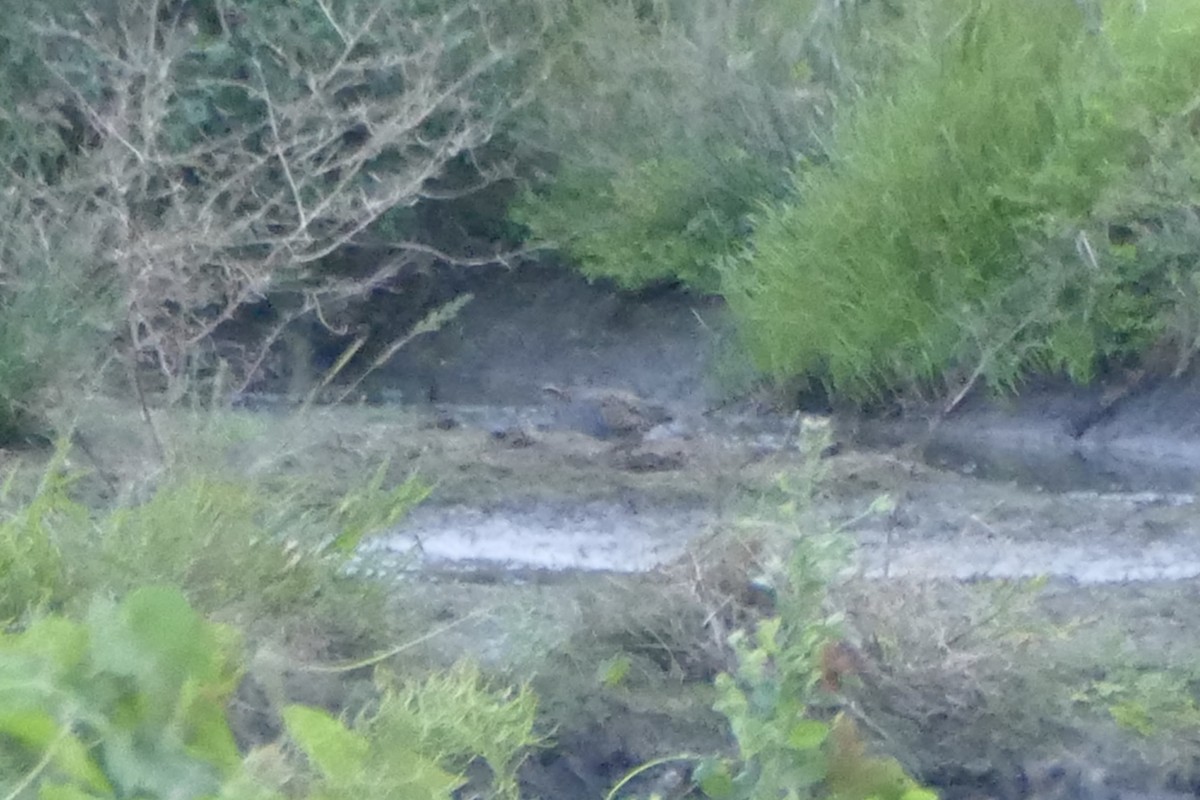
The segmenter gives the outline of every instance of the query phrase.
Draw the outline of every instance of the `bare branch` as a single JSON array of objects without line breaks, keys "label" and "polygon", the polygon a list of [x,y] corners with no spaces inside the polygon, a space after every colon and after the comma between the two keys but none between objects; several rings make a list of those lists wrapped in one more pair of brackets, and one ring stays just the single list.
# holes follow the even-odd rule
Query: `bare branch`
[{"label": "bare branch", "polygon": [[[363,242],[374,223],[394,209],[473,191],[502,175],[503,169],[483,170],[474,184],[454,190],[434,185],[452,159],[486,144],[503,115],[527,99],[516,92],[504,102],[479,94],[479,85],[524,48],[536,47],[536,35],[501,33],[493,16],[519,0],[486,5],[448,0],[436,10],[404,0],[348,0],[343,5],[316,0],[313,10],[322,38],[288,38],[270,25],[250,29],[243,12],[234,25],[226,2],[216,7],[227,46],[246,46],[241,70],[213,66],[181,9],[166,13],[160,0],[112,0],[112,11],[84,11],[89,23],[77,25],[68,18],[39,24],[48,69],[57,78],[59,103],[80,111],[92,139],[69,171],[52,184],[13,175],[28,218],[41,217],[52,247],[58,231],[69,232],[94,255],[89,278],[119,288],[122,297],[124,341],[133,359],[153,362],[170,378],[179,376],[219,329],[247,305],[273,292],[285,291],[306,298],[293,320],[384,286],[416,258],[465,265],[506,262],[525,252],[456,256],[414,239],[385,243],[400,254],[362,279],[330,271],[326,261],[345,247]],[[250,374],[260,370],[282,330],[270,330],[243,366]],[[83,64],[94,73],[81,80]]]}]

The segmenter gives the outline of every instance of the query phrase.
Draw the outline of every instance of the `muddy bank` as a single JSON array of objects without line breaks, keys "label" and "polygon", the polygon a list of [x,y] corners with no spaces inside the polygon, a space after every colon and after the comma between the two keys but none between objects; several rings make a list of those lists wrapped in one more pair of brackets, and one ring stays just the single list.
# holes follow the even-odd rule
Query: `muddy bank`
[{"label": "muddy bank", "polygon": [[[544,386],[621,388],[684,413],[703,414],[717,408],[753,406],[747,399],[761,394],[757,374],[736,350],[734,325],[720,298],[695,296],[669,287],[641,293],[622,293],[603,281],[588,282],[564,266],[528,264],[513,270],[498,267],[446,271],[411,298],[400,294],[377,334],[388,340],[407,331],[399,329],[440,303],[469,295],[473,298],[441,329],[418,337],[365,380],[359,394],[388,405],[535,409],[545,408]],[[992,396],[980,389],[929,430],[938,408],[912,408],[905,419],[846,420],[849,435],[862,446],[916,446],[932,463],[1053,489],[1191,491],[1200,480],[1200,369],[1178,379],[1104,377],[1091,387],[1076,387],[1063,380],[1030,379],[1015,396]],[[317,375],[331,364],[315,364]]]},{"label": "muddy bank", "polygon": [[902,420],[862,419],[847,420],[849,434],[865,446],[909,446],[931,463],[988,479],[1013,480],[1058,492],[1072,489],[1190,491],[1200,486],[1200,371],[1194,370],[1183,376],[1125,383],[1101,380],[1095,386],[1079,387],[1060,380],[1030,380],[1017,395],[999,396],[978,391],[947,416],[937,408],[917,408]]},{"label": "muddy bank", "polygon": [[[728,666],[723,633],[710,623],[732,606],[699,602],[701,586],[739,598],[767,564],[748,546],[726,561],[705,559],[713,542],[743,543],[746,519],[794,500],[778,478],[802,480],[814,454],[796,446],[797,418],[726,407],[710,371],[723,331],[719,305],[673,293],[630,299],[562,274],[541,273],[520,289],[479,290],[455,325],[420,341],[374,378],[373,406],[311,409],[299,418],[283,407],[202,415],[203,430],[172,439],[170,412],[162,411],[159,428],[174,449],[224,442],[213,459],[221,468],[261,475],[282,466],[334,498],[384,462],[395,481],[417,471],[435,487],[429,503],[360,551],[355,569],[397,584],[431,613],[431,627],[463,621],[438,640],[436,658],[471,656],[497,670],[536,675],[563,742],[544,762],[537,796],[599,797],[622,770],[672,750],[700,748],[687,731],[722,740],[709,695],[713,673]],[[1107,798],[1111,786],[1194,790],[1200,775],[1196,678],[1200,536],[1192,461],[1200,429],[1190,423],[1195,385],[1182,381],[1131,394],[1096,418],[1105,390],[1033,385],[1017,400],[971,399],[930,433],[921,417],[844,426],[840,434],[852,446],[820,463],[829,473],[789,536],[840,526],[857,547],[843,601],[856,645],[864,655],[861,689],[850,698],[876,726],[879,744],[925,778],[971,793],[1011,800],[1035,797]],[[668,408],[676,419],[627,441],[611,438],[577,407],[550,404],[545,385],[628,390]],[[1073,761],[1108,766],[1101,780],[1034,790],[1020,780],[1029,763]],[[86,431],[108,451],[132,460],[145,434],[132,412],[122,424],[115,414]],[[628,656],[637,680],[607,688],[598,669]]]},{"label": "muddy bank", "polygon": [[[1200,776],[1195,666],[1200,650],[1194,565],[1200,560],[1196,498],[1189,492],[1046,491],[1010,480],[987,480],[931,467],[908,453],[845,450],[826,459],[796,444],[797,424],[784,418],[706,417],[673,432],[678,459],[649,471],[630,461],[631,444],[597,438],[524,409],[367,407],[313,409],[302,415],[270,411],[157,412],[157,429],[170,452],[190,452],[228,474],[285,477],[335,499],[386,463],[390,482],[417,472],[433,485],[433,497],[389,534],[372,537],[354,567],[389,583],[406,612],[428,615],[428,629],[448,628],[429,644],[433,664],[468,656],[503,674],[535,678],[563,744],[544,761],[537,797],[600,797],[616,772],[642,760],[725,741],[712,709],[711,677],[729,664],[723,638],[734,624],[754,619],[752,581],[773,562],[754,542],[839,527],[858,546],[841,601],[855,645],[863,654],[862,688],[849,696],[881,732],[879,744],[919,774],[947,786],[994,789],[1001,800],[1033,798],[1015,779],[1029,762],[1073,758],[1110,767],[1101,783],[1150,789],[1186,785]],[[137,410],[114,407],[80,425],[116,482],[134,482],[153,459],[153,442]],[[814,464],[827,474],[784,529],[753,522],[805,496]],[[630,679],[607,687],[602,672],[615,659],[630,659]],[[1101,797],[1072,789],[1061,797]]]},{"label": "muddy bank", "polygon": [[635,294],[621,293],[605,281],[588,282],[564,266],[530,264],[514,270],[491,268],[450,275],[437,294],[437,298],[473,297],[456,317],[439,330],[425,335],[403,349],[365,383],[364,388],[384,401],[411,404],[443,403],[455,405],[524,406],[544,403],[544,385],[620,387],[645,397],[692,410],[702,409],[715,402],[721,391],[709,369],[722,341],[730,335],[727,316],[719,298],[699,297],[668,288]]}]

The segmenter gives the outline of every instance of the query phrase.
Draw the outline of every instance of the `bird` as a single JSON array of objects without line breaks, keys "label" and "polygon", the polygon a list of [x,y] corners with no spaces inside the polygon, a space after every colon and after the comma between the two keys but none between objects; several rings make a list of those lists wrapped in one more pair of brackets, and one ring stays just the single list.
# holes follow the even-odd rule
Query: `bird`
[{"label": "bird", "polygon": [[542,390],[565,405],[559,420],[568,427],[602,440],[615,440],[628,443],[640,442],[643,436],[657,426],[673,420],[673,416],[665,407],[651,403],[631,392],[609,388],[565,388],[548,384]]}]

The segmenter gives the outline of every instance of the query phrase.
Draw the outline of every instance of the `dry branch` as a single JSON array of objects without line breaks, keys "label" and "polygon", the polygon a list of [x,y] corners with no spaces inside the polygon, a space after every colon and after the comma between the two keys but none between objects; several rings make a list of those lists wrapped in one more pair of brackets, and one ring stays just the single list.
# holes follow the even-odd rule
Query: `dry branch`
[{"label": "dry branch", "polygon": [[[262,24],[253,30],[242,14],[235,19],[221,3],[220,33],[206,33],[176,5],[149,0],[115,0],[102,11],[80,12],[76,17],[44,18],[34,26],[61,102],[83,116],[89,139],[69,173],[52,182],[16,175],[37,223],[64,234],[86,230],[94,263],[92,279],[120,289],[124,346],[139,363],[152,363],[170,380],[189,371],[217,330],[247,305],[281,290],[304,297],[301,315],[329,302],[344,302],[384,284],[417,256],[437,251],[419,242],[406,242],[368,277],[349,278],[326,269],[323,260],[358,241],[383,215],[437,194],[431,184],[452,160],[487,143],[501,120],[523,99],[495,80],[495,73],[536,45],[538,31],[513,25],[519,2],[450,1],[431,11],[429,2],[314,1],[305,22],[324,34],[303,42]],[[240,383],[264,363],[260,352],[244,359]],[[223,67],[231,49],[240,49],[244,70]],[[268,348],[280,333],[272,330],[260,344]]]}]

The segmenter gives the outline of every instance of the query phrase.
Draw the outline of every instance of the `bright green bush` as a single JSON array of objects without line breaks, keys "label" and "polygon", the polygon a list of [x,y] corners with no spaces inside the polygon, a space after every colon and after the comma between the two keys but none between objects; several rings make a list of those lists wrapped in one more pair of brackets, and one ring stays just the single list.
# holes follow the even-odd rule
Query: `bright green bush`
[{"label": "bright green bush", "polygon": [[[1024,3],[934,2],[910,6],[927,38],[911,40],[909,62],[886,91],[874,92],[842,115],[828,164],[806,164],[796,177],[793,198],[761,214],[748,256],[724,263],[723,288],[741,322],[745,340],[761,365],[779,376],[815,375],[837,393],[858,401],[898,389],[937,386],[949,377],[979,375],[1008,387],[1030,368],[1062,369],[1084,380],[1101,359],[1142,351],[1158,336],[1173,299],[1139,253],[1107,242],[1113,199],[1163,154],[1156,138],[1194,104],[1200,66],[1200,7],[1193,3],[1158,5],[1143,14],[1133,2],[1104,3],[1104,27],[1096,31],[1068,0],[1037,4],[1037,14]],[[1176,141],[1183,153],[1195,153],[1196,141]]]},{"label": "bright green bush", "polygon": [[763,167],[743,152],[723,157],[701,154],[647,160],[620,170],[615,176],[567,170],[544,196],[530,196],[515,212],[515,219],[528,225],[537,238],[560,243],[588,277],[613,279],[621,288],[636,289],[658,281],[680,281],[699,290],[716,291],[717,283],[713,263],[719,255],[731,253],[742,243],[752,202],[764,192],[769,180],[759,174]]}]

